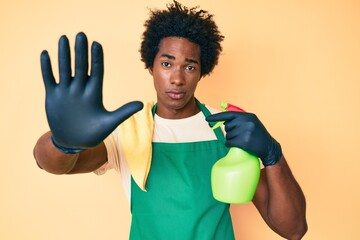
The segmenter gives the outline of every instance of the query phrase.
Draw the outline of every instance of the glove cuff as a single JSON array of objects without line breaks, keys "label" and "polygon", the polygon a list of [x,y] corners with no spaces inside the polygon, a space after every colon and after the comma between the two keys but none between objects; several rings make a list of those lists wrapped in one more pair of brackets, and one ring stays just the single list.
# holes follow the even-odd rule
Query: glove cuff
[{"label": "glove cuff", "polygon": [[262,159],[261,159],[264,166],[271,166],[276,164],[281,159],[282,155],[282,149],[280,144],[274,139],[272,139],[271,144],[270,150],[268,156]]},{"label": "glove cuff", "polygon": [[53,137],[54,136],[51,136],[51,140],[53,145],[60,151],[63,153],[68,154],[75,154],[83,151],[86,149],[82,149],[73,147],[64,147],[58,144]]}]

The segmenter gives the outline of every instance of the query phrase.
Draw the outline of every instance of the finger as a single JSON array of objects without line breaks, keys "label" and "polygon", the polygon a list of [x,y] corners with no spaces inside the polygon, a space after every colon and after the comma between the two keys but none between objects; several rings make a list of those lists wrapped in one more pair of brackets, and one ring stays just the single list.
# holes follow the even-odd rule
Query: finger
[{"label": "finger", "polygon": [[220,112],[222,113],[218,113],[208,116],[207,118],[206,116],[206,121],[210,122],[227,121],[231,120],[235,118],[235,116],[234,112]]},{"label": "finger", "polygon": [[89,87],[92,89],[97,89],[98,91],[102,91],[102,85],[104,72],[103,51],[102,47],[99,43],[95,42],[92,44],[91,51],[91,55],[92,53],[91,60],[91,82],[89,82]]},{"label": "finger", "polygon": [[42,75],[46,91],[50,90],[52,88],[56,85],[55,79],[53,75],[51,63],[50,58],[47,51],[45,49],[41,54],[40,61],[41,63],[41,67]]},{"label": "finger", "polygon": [[71,67],[70,50],[68,38],[66,36],[62,36],[59,41],[58,54],[59,69],[60,83],[66,85],[70,84],[71,76]]},{"label": "finger", "polygon": [[237,128],[238,129],[234,129],[231,131],[227,131],[226,134],[226,138],[229,142],[230,141],[235,139],[239,141],[243,139],[246,139],[250,133],[250,132],[245,129]]},{"label": "finger", "polygon": [[79,84],[85,83],[83,82],[86,81],[88,72],[88,43],[87,38],[85,34],[81,32],[77,34],[76,38],[75,47],[75,75],[76,81],[79,81]]}]

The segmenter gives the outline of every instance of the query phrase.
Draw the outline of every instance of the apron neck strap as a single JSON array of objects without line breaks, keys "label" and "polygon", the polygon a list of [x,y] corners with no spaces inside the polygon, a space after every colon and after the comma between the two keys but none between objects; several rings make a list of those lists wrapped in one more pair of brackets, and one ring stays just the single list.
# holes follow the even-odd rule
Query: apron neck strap
[{"label": "apron neck strap", "polygon": [[[201,111],[204,115],[206,117],[211,115],[210,111],[208,110],[204,104],[200,103],[197,98],[195,98],[195,102],[196,102]],[[225,138],[223,133],[221,129],[222,128],[217,128],[213,130],[218,140],[225,142]],[[158,103],[155,103],[152,109],[152,115],[154,116],[156,112],[157,104]],[[210,125],[209,126],[210,128]]]},{"label": "apron neck strap", "polygon": [[[209,110],[207,109],[205,105],[201,103],[195,98],[195,100],[200,109],[206,118],[207,117],[211,115],[211,114]],[[218,140],[225,143],[225,138],[223,133],[220,127],[217,128],[213,130]],[[210,128],[210,125],[209,126]]]}]

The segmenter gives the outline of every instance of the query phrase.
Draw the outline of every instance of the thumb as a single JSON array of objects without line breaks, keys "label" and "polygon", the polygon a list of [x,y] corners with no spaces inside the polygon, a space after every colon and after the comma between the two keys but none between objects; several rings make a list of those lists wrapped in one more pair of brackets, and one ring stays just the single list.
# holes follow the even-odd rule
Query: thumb
[{"label": "thumb", "polygon": [[143,103],[139,101],[134,101],[125,104],[116,110],[111,114],[113,119],[116,119],[117,123],[118,124],[119,124],[124,121],[131,116],[142,109],[143,107]]}]

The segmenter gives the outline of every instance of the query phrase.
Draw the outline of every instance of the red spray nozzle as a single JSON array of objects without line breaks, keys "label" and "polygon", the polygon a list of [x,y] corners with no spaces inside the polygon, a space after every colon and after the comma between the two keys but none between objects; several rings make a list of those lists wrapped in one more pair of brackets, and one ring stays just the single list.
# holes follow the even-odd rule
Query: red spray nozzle
[{"label": "red spray nozzle", "polygon": [[246,112],[241,108],[236,106],[225,102],[221,102],[220,107],[221,105],[221,108],[225,111],[229,111],[242,112]]}]

